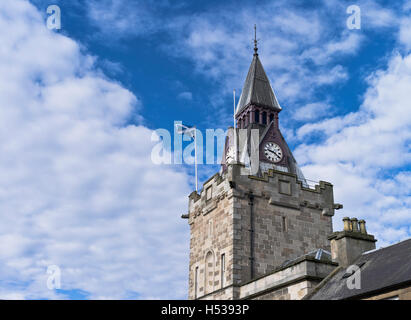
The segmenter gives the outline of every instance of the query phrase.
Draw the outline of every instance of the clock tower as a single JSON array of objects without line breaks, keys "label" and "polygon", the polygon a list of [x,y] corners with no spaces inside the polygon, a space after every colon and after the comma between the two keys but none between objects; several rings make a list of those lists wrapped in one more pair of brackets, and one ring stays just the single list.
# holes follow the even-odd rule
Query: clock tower
[{"label": "clock tower", "polygon": [[[321,180],[314,186],[309,186],[298,165],[279,128],[279,114],[282,110],[259,58],[257,44],[255,40],[254,54],[236,110],[236,128],[229,128],[220,171],[203,184],[203,188],[199,194],[195,190],[190,194],[188,213],[181,217],[188,219],[190,233],[189,299],[241,299],[250,297],[250,289],[255,281],[282,269],[284,265],[308,253],[315,251],[326,252],[330,251],[330,244],[327,237],[332,233],[332,218],[335,208],[332,184]],[[309,290],[312,285],[311,281],[298,283],[298,290]]]},{"label": "clock tower", "polygon": [[[254,173],[260,176],[272,169],[296,174],[307,187],[306,181],[279,128],[279,114],[282,110],[259,58],[257,44],[255,39],[254,55],[243,88],[237,107],[235,116],[237,125],[236,129],[230,128],[227,136],[223,159],[223,170],[226,170],[227,163],[236,162],[249,162],[253,159],[258,159]],[[252,148],[251,143],[253,139],[250,132],[253,130],[258,130],[258,141],[253,141],[255,147]],[[252,157],[252,152],[258,152],[258,157]],[[244,135],[239,132],[246,131]]]}]

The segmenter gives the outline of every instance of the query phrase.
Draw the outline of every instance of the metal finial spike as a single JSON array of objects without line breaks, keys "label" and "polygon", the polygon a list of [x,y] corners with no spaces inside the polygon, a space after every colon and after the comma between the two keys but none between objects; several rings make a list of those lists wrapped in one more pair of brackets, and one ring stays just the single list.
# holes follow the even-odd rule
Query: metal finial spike
[{"label": "metal finial spike", "polygon": [[254,31],[255,35],[254,40],[254,55],[258,55],[258,46],[257,48],[258,42],[256,34],[256,23],[254,26]]}]

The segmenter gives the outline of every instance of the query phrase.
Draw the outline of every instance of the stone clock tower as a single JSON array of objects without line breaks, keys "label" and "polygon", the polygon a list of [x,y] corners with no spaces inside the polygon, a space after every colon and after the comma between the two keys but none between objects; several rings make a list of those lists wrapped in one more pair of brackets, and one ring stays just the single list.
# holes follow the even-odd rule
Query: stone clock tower
[{"label": "stone clock tower", "polygon": [[[254,54],[236,111],[237,128],[229,128],[222,163],[221,170],[205,182],[200,193],[192,192],[189,197],[189,212],[182,217],[188,219],[190,230],[189,299],[235,299],[248,298],[250,289],[255,281],[282,268],[291,261],[315,250],[330,251],[330,245],[327,236],[332,233],[332,219],[335,207],[333,196],[333,187],[330,183],[322,181],[312,187],[308,185],[279,129],[279,115],[281,109],[259,58],[256,44]],[[249,162],[253,157],[253,152],[258,161],[253,170]],[[310,286],[304,282],[303,286]]]}]

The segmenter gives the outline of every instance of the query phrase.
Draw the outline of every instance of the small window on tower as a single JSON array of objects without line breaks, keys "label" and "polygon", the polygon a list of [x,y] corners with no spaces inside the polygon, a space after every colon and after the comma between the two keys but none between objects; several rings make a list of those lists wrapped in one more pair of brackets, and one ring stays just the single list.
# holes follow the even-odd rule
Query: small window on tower
[{"label": "small window on tower", "polygon": [[198,293],[198,268],[199,270],[198,265],[195,269],[194,280],[194,297],[196,300]]},{"label": "small window on tower", "polygon": [[274,119],[274,114],[270,114],[269,118],[270,124]]},{"label": "small window on tower", "polygon": [[268,113],[264,112],[262,114],[262,124],[266,125],[267,123],[267,114]]},{"label": "small window on tower", "polygon": [[287,230],[287,222],[286,217],[283,216],[282,219],[282,228],[283,232],[286,232]]},{"label": "small window on tower", "polygon": [[258,110],[256,110],[255,113],[255,122],[258,123],[260,122],[260,115]]}]

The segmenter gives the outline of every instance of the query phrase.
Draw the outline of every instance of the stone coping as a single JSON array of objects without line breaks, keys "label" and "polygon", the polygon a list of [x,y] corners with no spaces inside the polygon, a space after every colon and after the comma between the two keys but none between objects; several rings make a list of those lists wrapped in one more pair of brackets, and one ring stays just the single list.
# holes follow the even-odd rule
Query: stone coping
[{"label": "stone coping", "polygon": [[377,239],[372,235],[368,234],[364,234],[360,232],[344,231],[338,231],[340,232],[335,232],[333,233],[329,236],[328,237],[329,240],[338,240],[344,237],[347,237],[362,240],[368,241],[377,242]]},{"label": "stone coping", "polygon": [[248,281],[244,282],[243,282],[238,286],[243,286],[256,281],[273,274],[284,270],[294,266],[301,263],[302,262],[306,261],[324,264],[336,266],[338,266],[338,263],[333,261],[325,260],[319,260],[309,256],[303,256],[291,261],[290,264],[285,265],[287,266],[280,266],[274,269],[274,270]]},{"label": "stone coping", "polygon": [[240,291],[240,299],[254,297],[297,283],[307,280],[312,280],[320,282],[326,275],[321,276],[318,272],[316,267],[312,268],[311,264],[323,264],[335,267],[336,264],[327,260],[320,260],[310,257],[304,256],[293,261],[288,265],[270,273],[242,284]]}]

